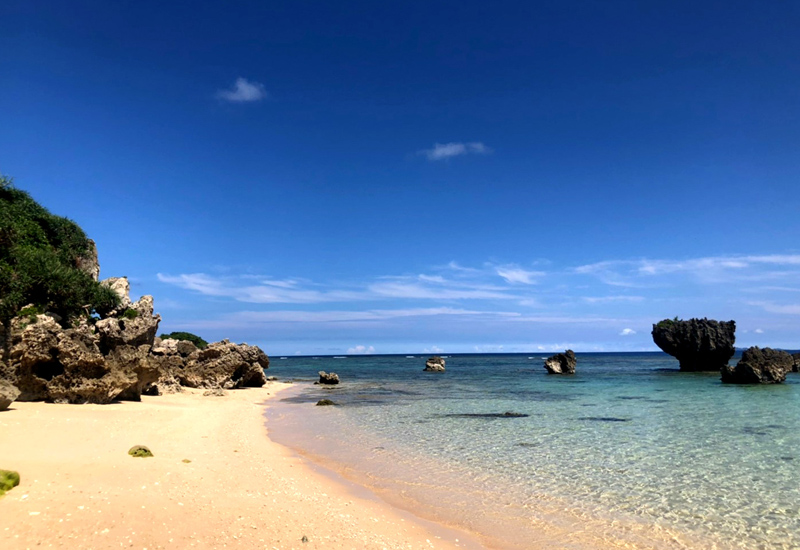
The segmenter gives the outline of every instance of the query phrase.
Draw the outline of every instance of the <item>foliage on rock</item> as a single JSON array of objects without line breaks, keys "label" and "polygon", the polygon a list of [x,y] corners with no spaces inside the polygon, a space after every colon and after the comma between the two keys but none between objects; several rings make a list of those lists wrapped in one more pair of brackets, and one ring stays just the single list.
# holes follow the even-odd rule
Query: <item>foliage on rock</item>
[{"label": "foliage on rock", "polygon": [[208,342],[202,338],[194,334],[187,332],[180,331],[176,331],[168,334],[161,334],[159,337],[163,340],[167,339],[171,339],[183,341],[188,341],[194,344],[198,348],[202,350],[208,346]]},{"label": "foliage on rock", "polygon": [[0,176],[0,322],[6,323],[29,304],[42,311],[52,311],[64,319],[77,314],[103,313],[115,307],[119,301],[117,295],[99,284],[82,266],[93,250],[93,244],[79,226],[69,219],[54,215],[38,203],[26,192],[14,187],[10,178]]}]

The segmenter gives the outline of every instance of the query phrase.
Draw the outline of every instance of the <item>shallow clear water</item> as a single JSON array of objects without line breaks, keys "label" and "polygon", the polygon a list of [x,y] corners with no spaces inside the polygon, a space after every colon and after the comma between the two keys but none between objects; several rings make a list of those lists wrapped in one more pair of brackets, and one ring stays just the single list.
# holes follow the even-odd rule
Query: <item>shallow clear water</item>
[{"label": "shallow clear water", "polygon": [[[422,373],[425,357],[273,358],[268,374],[298,382],[269,414],[272,437],[370,487],[395,504],[427,517],[482,533],[488,545],[505,548],[602,548],[606,547],[800,549],[800,374],[790,374],[786,384],[773,386],[722,386],[718,374],[679,373],[676,360],[659,353],[635,354],[578,354],[578,373],[573,376],[546,375],[541,355],[477,355],[448,357],[446,373]],[[343,383],[333,389],[311,385],[319,369],[338,373]],[[321,396],[337,401],[339,407],[313,407]],[[485,416],[509,411],[529,415],[522,417]]]}]

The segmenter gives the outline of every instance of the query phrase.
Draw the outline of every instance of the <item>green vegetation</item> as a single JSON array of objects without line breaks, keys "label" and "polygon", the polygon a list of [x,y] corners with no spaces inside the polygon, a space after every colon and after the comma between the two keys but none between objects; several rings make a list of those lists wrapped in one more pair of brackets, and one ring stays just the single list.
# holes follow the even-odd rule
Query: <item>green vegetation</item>
[{"label": "green vegetation", "polygon": [[2,496],[8,491],[20,484],[20,476],[18,472],[5,470],[0,470],[0,496]]},{"label": "green vegetation", "polygon": [[134,457],[152,457],[154,456],[148,447],[141,445],[136,445],[129,449],[128,454]]},{"label": "green vegetation", "polygon": [[34,318],[36,313],[51,311],[66,321],[71,316],[79,315],[104,314],[118,305],[119,299],[115,292],[99,283],[78,267],[82,259],[91,253],[89,240],[80,227],[69,219],[51,214],[47,209],[40,205],[26,192],[14,187],[11,178],[0,176],[0,322],[7,324],[25,305],[32,304],[33,308],[26,307],[24,314]]},{"label": "green vegetation", "polygon": [[139,315],[137,310],[129,308],[125,310],[125,311],[122,315],[123,318],[130,320],[136,319]]},{"label": "green vegetation", "polygon": [[657,323],[657,327],[662,328],[668,328],[672,326],[672,325],[676,323],[681,322],[681,318],[680,320],[677,315],[672,319],[665,319]]},{"label": "green vegetation", "polygon": [[171,339],[187,341],[193,343],[196,347],[200,349],[204,349],[208,346],[208,342],[198,336],[191,333],[178,331],[167,334],[161,334],[159,337],[162,339]]}]

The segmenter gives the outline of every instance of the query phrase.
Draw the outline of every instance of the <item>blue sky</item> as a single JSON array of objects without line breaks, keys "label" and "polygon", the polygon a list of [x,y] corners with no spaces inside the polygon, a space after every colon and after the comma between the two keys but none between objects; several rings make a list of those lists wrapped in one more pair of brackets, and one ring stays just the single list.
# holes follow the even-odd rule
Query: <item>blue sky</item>
[{"label": "blue sky", "polygon": [[738,320],[737,343],[800,348],[800,148],[800,4],[787,2],[285,2],[190,2],[11,2],[0,5],[0,170],[53,211],[76,220],[98,244],[103,277],[126,275],[135,294],[153,294],[165,330],[190,330],[210,339],[228,338],[260,345],[270,354],[411,353],[442,352],[654,349],[649,327],[661,318],[695,316]]}]

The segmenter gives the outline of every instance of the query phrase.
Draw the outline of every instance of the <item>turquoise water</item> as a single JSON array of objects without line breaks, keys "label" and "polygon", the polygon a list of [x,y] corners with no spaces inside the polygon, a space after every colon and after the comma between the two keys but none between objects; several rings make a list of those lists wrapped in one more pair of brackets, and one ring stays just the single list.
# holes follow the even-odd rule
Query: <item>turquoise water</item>
[{"label": "turquoise water", "polygon": [[[542,355],[469,355],[448,357],[446,373],[422,373],[425,357],[272,358],[269,374],[297,382],[269,413],[270,436],[353,480],[369,486],[390,502],[432,519],[481,533],[487,546],[502,548],[717,548],[778,549],[800,548],[800,374],[790,374],[786,384],[773,386],[722,386],[718,374],[679,373],[676,360],[659,353],[633,354],[578,354],[578,373],[573,376],[546,375]],[[332,389],[313,385],[318,370],[336,371],[344,383]],[[337,401],[339,407],[313,407],[321,396]],[[527,415],[523,417],[485,416],[509,411]]]}]

